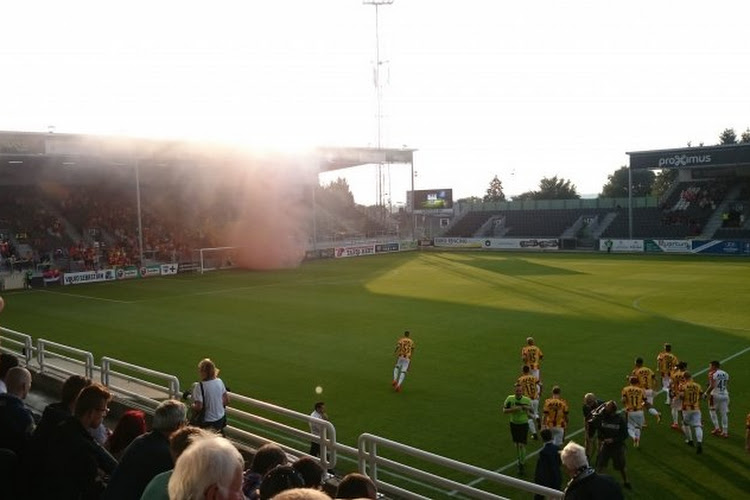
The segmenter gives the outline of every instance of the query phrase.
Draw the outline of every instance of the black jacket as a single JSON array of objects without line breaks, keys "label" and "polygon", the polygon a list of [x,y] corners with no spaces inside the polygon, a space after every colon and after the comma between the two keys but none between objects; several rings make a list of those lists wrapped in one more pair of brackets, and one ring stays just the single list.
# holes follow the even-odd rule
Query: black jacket
[{"label": "black jacket", "polygon": [[575,476],[568,484],[565,490],[564,500],[621,500],[624,498],[620,485],[610,476],[596,473],[595,469],[588,467]]}]

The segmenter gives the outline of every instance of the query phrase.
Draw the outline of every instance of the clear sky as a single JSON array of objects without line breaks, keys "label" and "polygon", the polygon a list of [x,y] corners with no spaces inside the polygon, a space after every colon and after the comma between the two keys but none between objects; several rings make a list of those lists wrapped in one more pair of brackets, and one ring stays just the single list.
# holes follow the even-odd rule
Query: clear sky
[{"label": "clear sky", "polygon": [[[541,177],[559,176],[571,180],[581,194],[597,194],[610,173],[628,162],[625,152],[716,143],[722,130],[731,127],[740,135],[750,124],[750,41],[748,34],[749,3],[745,1],[583,1],[398,0],[379,8],[382,92],[382,146],[415,148],[416,189],[453,188],[455,198],[483,195],[493,175],[499,175],[509,196],[536,188]],[[261,147],[296,150],[312,146],[375,146],[378,142],[373,64],[376,60],[375,8],[358,0],[180,1],[167,0],[93,1],[25,1],[4,3],[0,33],[0,130],[47,131],[49,126],[62,133],[122,134],[145,137],[220,139]],[[376,167],[364,167],[333,174],[347,176],[359,203],[375,202]],[[409,180],[408,166],[385,170],[384,191],[395,205],[405,201]]]}]

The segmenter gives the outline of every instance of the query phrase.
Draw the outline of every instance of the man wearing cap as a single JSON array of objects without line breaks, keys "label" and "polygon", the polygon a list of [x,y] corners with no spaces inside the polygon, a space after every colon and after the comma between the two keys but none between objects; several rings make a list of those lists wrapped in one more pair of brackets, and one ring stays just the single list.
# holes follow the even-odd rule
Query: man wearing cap
[{"label": "man wearing cap", "polygon": [[603,410],[594,421],[597,431],[600,447],[597,458],[596,469],[600,474],[608,465],[611,458],[615,469],[620,471],[623,481],[623,486],[627,489],[632,489],[630,484],[627,479],[625,449],[625,443],[628,437],[628,432],[626,420],[617,412],[617,404],[611,400],[606,403]]},{"label": "man wearing cap", "polygon": [[543,358],[543,352],[535,343],[533,337],[527,337],[525,346],[523,347],[521,352],[523,364],[529,366],[532,375],[534,375],[537,379],[541,381],[540,372],[540,364]]}]

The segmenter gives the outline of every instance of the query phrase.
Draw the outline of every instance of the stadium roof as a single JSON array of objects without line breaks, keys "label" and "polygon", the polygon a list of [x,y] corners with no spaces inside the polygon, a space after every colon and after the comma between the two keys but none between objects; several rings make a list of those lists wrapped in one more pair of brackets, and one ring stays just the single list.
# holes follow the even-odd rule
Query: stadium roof
[{"label": "stadium roof", "polygon": [[[214,160],[252,154],[252,150],[244,150],[240,147],[194,141],[160,140],[75,134],[0,131],[0,166],[10,164],[45,164],[50,165],[103,160],[127,162],[135,160],[157,162],[188,162],[192,160],[208,163]],[[390,163],[412,163],[414,149],[398,149],[359,147],[323,147],[315,149],[314,154],[318,159],[319,173],[367,164]]]},{"label": "stadium roof", "polygon": [[743,167],[750,166],[750,144],[745,142],[740,144],[705,146],[645,151],[627,152],[630,157],[630,168],[634,170],[638,169],[693,168]]}]

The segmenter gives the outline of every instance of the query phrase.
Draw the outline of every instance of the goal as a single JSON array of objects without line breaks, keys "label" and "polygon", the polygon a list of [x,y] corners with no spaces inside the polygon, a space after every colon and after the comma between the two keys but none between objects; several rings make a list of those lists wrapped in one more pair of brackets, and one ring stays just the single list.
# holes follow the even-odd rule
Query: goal
[{"label": "goal", "polygon": [[241,247],[215,247],[213,248],[201,248],[193,251],[194,256],[193,261],[198,264],[198,270],[201,274],[205,272],[232,268],[236,266],[237,258],[237,254],[241,249]]}]

